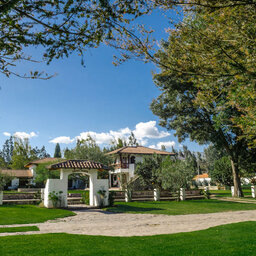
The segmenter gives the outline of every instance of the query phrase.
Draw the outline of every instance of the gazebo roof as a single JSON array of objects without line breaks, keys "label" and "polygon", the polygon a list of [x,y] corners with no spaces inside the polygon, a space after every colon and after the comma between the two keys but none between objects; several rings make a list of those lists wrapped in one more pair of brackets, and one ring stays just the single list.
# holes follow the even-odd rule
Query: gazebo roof
[{"label": "gazebo roof", "polygon": [[67,160],[62,162],[53,164],[49,166],[50,171],[51,170],[66,169],[97,169],[102,171],[103,170],[109,170],[109,167],[108,167],[104,165],[103,164],[88,160]]}]

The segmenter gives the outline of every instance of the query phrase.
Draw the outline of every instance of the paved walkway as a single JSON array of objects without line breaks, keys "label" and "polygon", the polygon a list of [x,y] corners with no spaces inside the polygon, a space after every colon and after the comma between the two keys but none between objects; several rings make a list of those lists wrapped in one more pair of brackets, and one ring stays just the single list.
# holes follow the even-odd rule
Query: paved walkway
[{"label": "paved walkway", "polygon": [[93,235],[116,236],[142,236],[162,234],[168,234],[201,230],[220,225],[248,221],[256,221],[256,210],[227,212],[203,214],[179,215],[175,216],[155,214],[136,214],[114,213],[106,212],[95,209],[74,210],[74,212],[78,215],[61,219],[53,220],[43,223],[18,225],[0,226],[1,227],[37,225],[41,231],[12,233],[0,233],[0,236],[13,235],[35,234],[50,233],[63,233]]}]

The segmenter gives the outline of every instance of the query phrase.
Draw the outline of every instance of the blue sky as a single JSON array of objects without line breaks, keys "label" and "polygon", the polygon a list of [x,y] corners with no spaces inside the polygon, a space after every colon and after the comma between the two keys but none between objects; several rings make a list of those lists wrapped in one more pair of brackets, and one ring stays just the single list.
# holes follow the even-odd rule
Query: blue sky
[{"label": "blue sky", "polygon": [[[54,151],[55,142],[66,142],[60,144],[62,149],[66,147],[74,147],[76,138],[82,138],[90,132],[100,145],[104,146],[113,137],[122,136],[127,137],[132,130],[144,146],[159,147],[161,142],[165,142],[167,146],[174,145],[177,150],[181,146],[173,135],[175,131],[169,131],[157,125],[158,117],[154,116],[149,108],[152,99],[158,96],[159,92],[152,81],[152,72],[158,71],[153,64],[146,64],[142,62],[133,60],[116,67],[112,64],[113,56],[116,52],[110,48],[103,46],[96,49],[89,49],[85,54],[85,67],[81,66],[80,56],[73,55],[67,59],[55,60],[48,66],[39,63],[36,68],[57,74],[54,78],[47,80],[30,80],[13,77],[7,78],[1,75],[0,108],[0,120],[1,124],[0,135],[0,144],[4,143],[8,134],[15,134],[19,137],[30,137],[31,146],[40,146],[45,145],[47,150],[52,155]],[[157,13],[142,20],[147,23],[154,26],[156,30],[155,36],[159,39],[168,37],[164,30],[168,25],[167,20]],[[192,151],[202,151],[203,147],[187,141],[182,144],[186,144]],[[32,65],[17,63],[17,70],[22,73],[30,69]],[[30,49],[31,55],[37,57],[40,50]]]}]

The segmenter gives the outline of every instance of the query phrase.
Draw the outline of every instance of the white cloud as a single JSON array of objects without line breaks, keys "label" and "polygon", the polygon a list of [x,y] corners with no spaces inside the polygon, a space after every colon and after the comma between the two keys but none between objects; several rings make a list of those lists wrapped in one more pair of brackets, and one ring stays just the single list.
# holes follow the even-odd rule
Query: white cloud
[{"label": "white cloud", "polygon": [[75,138],[78,140],[85,140],[90,136],[95,140],[97,144],[110,144],[113,139],[113,135],[112,137],[109,133],[98,133],[90,131],[88,132],[84,132],[80,133],[80,135]]},{"label": "white cloud", "polygon": [[50,143],[54,143],[57,144],[55,143],[70,144],[72,143],[76,140],[74,139],[69,138],[71,137],[64,136],[59,136],[61,137],[57,137],[51,140]]},{"label": "white cloud", "polygon": [[165,131],[159,131],[157,127],[156,126],[156,121],[150,121],[148,122],[141,122],[137,124],[135,128],[136,128],[133,132],[136,138],[139,139],[147,138],[154,139],[158,139],[166,137],[170,135],[170,133]]},{"label": "white cloud", "polygon": [[165,148],[170,148],[175,146],[175,142],[173,141],[168,141],[164,142],[159,142],[155,145],[150,145],[149,148],[152,148],[161,150],[162,146],[165,146]]},{"label": "white cloud", "polygon": [[74,140],[86,140],[90,135],[96,142],[96,143],[100,145],[105,144],[111,144],[113,141],[117,141],[118,138],[120,138],[127,141],[129,136],[130,136],[131,132],[133,132],[137,140],[142,146],[146,146],[148,143],[148,139],[158,139],[166,137],[170,135],[170,133],[165,131],[159,131],[157,127],[156,126],[156,121],[151,121],[147,122],[141,122],[136,125],[134,130],[132,130],[128,127],[120,129],[116,131],[111,130],[108,132],[103,132],[99,133],[92,131],[86,131],[82,132],[77,136],[73,139],[69,137],[64,136],[58,137],[50,141],[52,143],[64,143],[68,144],[74,142]]},{"label": "white cloud", "polygon": [[23,140],[24,139],[29,139],[33,137],[37,137],[38,135],[34,132],[27,133],[25,132],[15,132],[13,135],[14,137],[19,138]]},{"label": "white cloud", "polygon": [[9,137],[11,136],[11,133],[7,132],[3,132],[3,135]]},{"label": "white cloud", "polygon": [[112,135],[115,139],[122,138],[126,138],[131,134],[131,130],[127,127],[128,128],[124,128],[117,131],[114,131],[110,130],[110,133],[109,131],[110,135]]}]

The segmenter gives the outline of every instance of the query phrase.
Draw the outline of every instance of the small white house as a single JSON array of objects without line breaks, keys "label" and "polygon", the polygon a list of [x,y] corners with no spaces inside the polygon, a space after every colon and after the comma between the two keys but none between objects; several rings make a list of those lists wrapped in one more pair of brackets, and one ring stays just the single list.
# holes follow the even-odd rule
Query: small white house
[{"label": "small white house", "polygon": [[196,175],[193,179],[198,185],[210,185],[211,181],[211,179],[207,173],[203,173],[203,174]]},{"label": "small white house", "polygon": [[110,182],[110,187],[119,187],[120,185],[120,177],[122,180],[122,182],[129,182],[135,175],[136,164],[143,161],[143,157],[149,155],[154,155],[154,154],[166,156],[175,156],[175,153],[168,152],[154,149],[141,146],[126,146],[115,150],[108,153],[106,154],[111,155],[114,157],[114,171],[111,171],[109,176]]},{"label": "small white house", "polygon": [[39,164],[44,164],[49,163],[49,165],[55,162],[63,160],[59,158],[55,158],[47,157],[49,158],[45,158],[32,161],[25,165],[25,168],[29,168],[29,170],[32,174],[32,184],[35,184],[35,181],[34,183],[36,176],[36,169]]},{"label": "small white house", "polygon": [[33,175],[31,171],[32,170],[15,170],[8,169],[4,170],[0,170],[0,173],[2,173],[12,177],[11,181],[7,184],[7,188],[10,189],[16,189],[19,187],[24,187],[28,185],[26,184],[32,184]]}]

